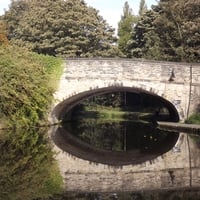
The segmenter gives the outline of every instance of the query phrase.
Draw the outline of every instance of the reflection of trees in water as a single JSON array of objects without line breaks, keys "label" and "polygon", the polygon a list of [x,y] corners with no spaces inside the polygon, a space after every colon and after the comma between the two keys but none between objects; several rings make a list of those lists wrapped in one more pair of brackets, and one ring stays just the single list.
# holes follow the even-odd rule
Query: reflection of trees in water
[{"label": "reflection of trees in water", "polygon": [[71,133],[83,141],[97,148],[114,151],[128,151],[132,150],[149,151],[156,148],[162,142],[166,140],[167,135],[171,133],[157,129],[149,123],[129,121],[125,121],[119,122],[121,121],[113,122],[115,121],[108,122],[110,121],[103,122],[96,120],[90,119],[92,120],[86,119],[88,120],[78,121],[74,122],[65,124],[65,128]]},{"label": "reflection of trees in water", "polygon": [[78,122],[67,124],[66,128],[68,129],[70,125],[71,126],[70,130],[71,133],[79,138],[85,142],[94,146],[95,147],[107,150],[120,151],[122,150],[122,135],[121,133],[122,125],[118,123],[109,123],[109,122],[101,124],[97,124],[97,121],[94,122],[93,120],[88,120],[84,122]]},{"label": "reflection of trees in water", "polygon": [[169,138],[170,133],[169,132],[156,129],[156,125],[155,121],[160,120],[170,120],[170,112],[161,100],[157,97],[142,93],[120,92],[111,93],[92,97],[81,102],[67,113],[66,114],[63,120],[63,125],[67,132],[75,136],[84,142],[96,148],[109,151],[133,151],[143,153],[149,152],[150,153],[157,153],[159,149],[167,149],[172,144],[167,140],[172,140],[173,136]]},{"label": "reflection of trees in water", "polygon": [[[48,196],[52,194],[61,190],[61,186],[62,180],[59,174],[58,170],[55,166],[53,160],[53,154],[51,150],[50,146],[46,139],[44,133],[48,130],[42,129],[37,130],[35,129],[18,130],[20,129],[14,131],[6,132],[4,138],[0,138],[0,199],[5,200],[31,200],[35,198],[41,197]],[[5,133],[0,132],[0,135]]]}]

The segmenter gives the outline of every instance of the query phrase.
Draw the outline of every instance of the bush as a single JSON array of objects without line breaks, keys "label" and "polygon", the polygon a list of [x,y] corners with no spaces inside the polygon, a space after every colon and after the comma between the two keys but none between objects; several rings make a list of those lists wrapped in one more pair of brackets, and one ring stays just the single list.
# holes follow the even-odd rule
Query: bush
[{"label": "bush", "polygon": [[25,49],[13,46],[8,46],[0,45],[0,128],[8,126],[15,129],[4,132],[0,130],[0,199],[14,200],[18,200],[22,199],[27,200],[35,199],[41,197],[47,197],[53,194],[61,192],[62,186],[62,178],[59,173],[57,166],[53,158],[53,153],[50,145],[47,139],[47,129],[37,129],[36,127],[46,123],[47,116],[47,112],[51,104],[54,90],[57,86],[57,81],[62,69],[62,60],[54,57],[40,55],[30,52]]},{"label": "bush", "polygon": [[61,59],[49,56],[39,55],[18,47],[8,46],[0,46],[0,114],[0,118],[6,120],[10,125],[15,126],[29,126],[36,125],[40,124],[42,119],[43,121],[46,117],[46,113],[52,100],[53,93],[57,85],[56,76],[60,75],[61,69]]}]

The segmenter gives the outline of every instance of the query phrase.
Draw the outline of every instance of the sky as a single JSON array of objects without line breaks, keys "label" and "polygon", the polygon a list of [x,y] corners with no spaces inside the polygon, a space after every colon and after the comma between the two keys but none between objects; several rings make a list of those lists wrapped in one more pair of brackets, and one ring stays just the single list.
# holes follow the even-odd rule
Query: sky
[{"label": "sky", "polygon": [[[86,4],[93,7],[100,11],[99,12],[99,13],[108,23],[110,25],[114,28],[117,28],[119,22],[123,11],[123,7],[126,0],[85,0]],[[127,0],[129,4],[129,5],[133,10],[134,14],[137,14],[138,12],[140,1],[141,0]],[[7,10],[11,1],[9,0],[0,0],[0,15],[2,15],[3,14],[5,9]],[[152,6],[150,5],[155,5],[157,1],[155,0],[146,0],[146,3],[149,9]]]}]

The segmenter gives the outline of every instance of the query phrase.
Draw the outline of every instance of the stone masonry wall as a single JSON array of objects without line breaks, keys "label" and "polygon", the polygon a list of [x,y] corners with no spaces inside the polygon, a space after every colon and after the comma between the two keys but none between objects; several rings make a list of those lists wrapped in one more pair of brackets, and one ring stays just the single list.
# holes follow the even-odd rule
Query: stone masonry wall
[{"label": "stone masonry wall", "polygon": [[[89,90],[117,85],[129,87],[136,87],[161,96],[171,102],[177,108],[181,120],[186,119],[188,114],[193,112],[199,104],[200,84],[200,65],[191,64],[168,62],[140,61],[142,60],[104,59],[95,60],[85,59],[76,59],[74,60],[66,60],[66,63],[63,74],[61,78],[60,85],[54,96],[57,101],[56,104],[76,94]],[[190,106],[190,109],[187,107]]]}]

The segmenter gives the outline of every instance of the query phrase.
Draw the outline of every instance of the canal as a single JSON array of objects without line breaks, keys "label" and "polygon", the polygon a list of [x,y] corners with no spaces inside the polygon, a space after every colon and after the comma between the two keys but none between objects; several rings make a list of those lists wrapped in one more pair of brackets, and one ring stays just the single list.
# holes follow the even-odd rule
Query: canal
[{"label": "canal", "polygon": [[[97,96],[93,96],[80,102],[75,106],[63,115],[62,124],[53,131],[52,137],[56,146],[55,149],[58,154],[57,158],[65,181],[65,187],[68,192],[78,192],[92,199],[124,199],[123,194],[128,199],[182,199],[187,197],[193,199],[197,198],[198,189],[200,185],[200,161],[199,136],[185,133],[159,129],[156,122],[158,121],[169,122],[175,122],[178,120],[176,114],[171,111],[175,110],[168,107],[170,106],[160,99],[145,94],[131,93],[124,92],[120,93],[116,92]],[[93,192],[91,196],[87,193]]]},{"label": "canal", "polygon": [[[144,94],[119,92],[115,92],[91,97],[82,101],[66,112],[60,125],[49,128],[41,128],[19,129],[0,132],[0,188],[1,194],[0,199],[11,200],[25,199],[36,200],[61,200],[65,199],[90,200],[110,200],[117,199],[126,200],[175,199],[200,199],[200,137],[197,135],[189,135],[186,133],[159,129],[156,122],[158,121],[167,122],[176,122],[177,118],[162,100]],[[59,165],[59,170],[63,179],[63,187],[64,191],[59,191],[59,180],[58,169],[54,166],[49,165],[52,155],[52,147],[55,153],[53,157]],[[55,195],[48,198],[48,191],[55,191]],[[53,179],[53,185],[49,184]],[[53,170],[56,179],[52,174]],[[47,139],[45,135],[49,135]]]}]

